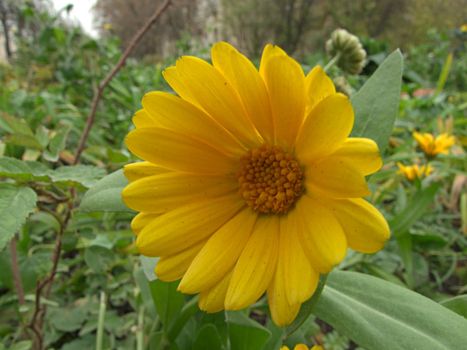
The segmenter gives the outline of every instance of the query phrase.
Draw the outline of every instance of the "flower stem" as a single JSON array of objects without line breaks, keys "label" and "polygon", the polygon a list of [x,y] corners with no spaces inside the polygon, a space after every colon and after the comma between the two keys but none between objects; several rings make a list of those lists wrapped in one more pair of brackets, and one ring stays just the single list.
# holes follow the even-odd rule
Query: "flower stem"
[{"label": "flower stem", "polygon": [[96,350],[102,350],[103,342],[104,328],[104,324],[106,308],[106,297],[105,292],[101,292],[100,297],[100,302],[98,318],[98,323],[96,341]]},{"label": "flower stem", "polygon": [[337,53],[326,65],[324,68],[324,71],[327,72],[339,59],[341,55],[341,53]]}]

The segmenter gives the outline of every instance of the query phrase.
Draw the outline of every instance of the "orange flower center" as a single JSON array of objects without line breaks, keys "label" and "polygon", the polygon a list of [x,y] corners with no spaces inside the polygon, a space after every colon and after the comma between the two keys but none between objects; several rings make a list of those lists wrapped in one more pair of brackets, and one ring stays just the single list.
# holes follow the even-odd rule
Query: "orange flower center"
[{"label": "orange flower center", "polygon": [[259,213],[272,214],[281,214],[286,213],[303,193],[303,172],[297,160],[290,154],[275,146],[264,145],[259,148],[251,150],[241,159],[241,165],[238,175],[239,186],[241,195],[249,206]]}]

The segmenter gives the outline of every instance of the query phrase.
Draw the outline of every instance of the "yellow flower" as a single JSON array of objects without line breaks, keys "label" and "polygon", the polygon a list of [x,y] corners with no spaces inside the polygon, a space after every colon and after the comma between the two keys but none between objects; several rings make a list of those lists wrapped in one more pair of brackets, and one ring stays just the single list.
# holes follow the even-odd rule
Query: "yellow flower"
[{"label": "yellow flower", "polygon": [[435,156],[439,154],[447,154],[450,148],[455,142],[455,137],[446,133],[441,134],[435,138],[433,134],[427,133],[422,133],[414,132],[413,135],[419,146],[427,156],[431,157]]},{"label": "yellow flower", "polygon": [[416,179],[420,179],[429,175],[432,173],[433,169],[430,164],[420,166],[416,164],[408,166],[406,166],[401,163],[397,163],[397,164],[399,168],[399,173],[400,173],[406,177],[409,181],[413,181]]},{"label": "yellow flower", "polygon": [[[309,349],[307,345],[303,344],[297,344],[296,346],[295,344],[294,350],[324,350],[324,348],[322,346],[318,345],[314,345],[313,347]],[[281,347],[280,350],[289,350],[289,347],[285,345]]]},{"label": "yellow flower", "polygon": [[242,309],[254,303],[267,291],[272,319],[279,325],[289,324],[296,316],[302,303],[311,297],[316,288],[320,274],[327,273],[345,257],[347,246],[362,252],[372,253],[382,248],[389,235],[388,225],[383,217],[375,208],[362,198],[370,193],[364,177],[378,170],[382,164],[377,146],[371,139],[348,137],[354,122],[353,110],[348,98],[335,92],[334,84],[319,66],[305,76],[300,65],[279,48],[270,44],[265,47],[258,71],[250,61],[229,44],[221,42],[212,47],[212,65],[198,58],[186,56],[164,71],[164,78],[180,97],[164,92],[149,92],[142,100],[143,109],[136,113],[133,120],[136,127],[126,138],[127,148],[145,161],[125,166],[125,173],[130,182],[123,192],[123,199],[129,207],[140,212],[132,222],[132,228],[137,235],[136,244],[143,255],[161,257],[154,271],[162,281],[181,280],[178,289],[187,294],[199,294],[199,307],[208,312]]}]

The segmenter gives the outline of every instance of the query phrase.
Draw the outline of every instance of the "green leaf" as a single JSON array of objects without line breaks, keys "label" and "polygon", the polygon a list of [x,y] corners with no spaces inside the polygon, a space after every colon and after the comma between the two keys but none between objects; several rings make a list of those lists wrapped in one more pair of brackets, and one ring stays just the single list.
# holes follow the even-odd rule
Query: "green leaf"
[{"label": "green leaf", "polygon": [[194,350],[198,350],[217,349],[222,350],[223,346],[221,338],[215,326],[211,324],[207,324],[202,326],[196,336],[192,349]]},{"label": "green leaf", "polygon": [[449,309],[464,317],[465,318],[467,318],[467,295],[460,295],[440,302],[440,304]]},{"label": "green leaf", "polygon": [[227,312],[226,314],[229,331],[229,337],[231,346],[231,350],[255,350],[262,349],[268,341],[271,336],[271,332],[266,328],[262,326],[241,312]]},{"label": "green leaf", "polygon": [[29,215],[36,207],[37,197],[36,193],[31,189],[27,187],[18,187],[11,184],[4,183],[0,185],[0,252],[7,245],[14,235],[22,226]]},{"label": "green leaf", "polygon": [[0,157],[0,176],[5,177],[16,179],[24,181],[48,181],[49,179],[48,175],[49,169],[43,164],[38,162],[30,161],[22,161],[14,158],[8,157]]},{"label": "green leaf", "polygon": [[32,348],[32,342],[28,340],[24,340],[14,344],[14,345],[9,348],[11,350],[28,350]]},{"label": "green leaf", "polygon": [[51,179],[54,183],[61,183],[67,185],[80,184],[87,188],[89,188],[96,184],[105,174],[105,170],[94,166],[86,165],[76,165],[72,166],[64,166],[60,167],[53,171],[49,171],[49,175]]},{"label": "green leaf", "polygon": [[156,309],[164,328],[167,333],[172,324],[176,319],[179,313],[182,309],[185,301],[183,294],[177,291],[178,281],[172,282],[163,282],[159,280],[155,280],[150,282],[149,283],[151,292]]},{"label": "green leaf", "polygon": [[21,134],[25,135],[34,136],[34,134],[30,127],[28,125],[25,119],[22,119],[14,117],[5,113],[2,113],[2,115],[1,119],[6,122],[6,131],[7,131],[13,134]]},{"label": "green leaf", "polygon": [[80,206],[80,210],[87,212],[97,211],[120,212],[133,212],[132,210],[126,207],[122,200],[121,195],[122,190],[128,183],[121,169],[106,176],[99,181],[85,193]]},{"label": "green leaf", "polygon": [[328,323],[340,333],[347,336],[359,345],[369,350],[420,349],[441,350],[464,348],[467,343],[467,320],[429,299],[414,292],[378,278],[359,273],[346,271],[335,271],[330,274],[320,299],[315,307],[314,312],[318,317]]},{"label": "green leaf", "polygon": [[72,332],[80,329],[87,317],[86,313],[81,307],[77,307],[72,309],[67,308],[55,309],[50,311],[49,319],[53,326],[58,330],[68,332]]},{"label": "green leaf", "polygon": [[66,140],[71,128],[71,124],[59,125],[59,130],[55,132],[55,135],[51,138],[47,149],[44,151],[43,156],[47,161],[56,162],[59,158],[59,153],[65,148],[66,144]]},{"label": "green leaf", "polygon": [[435,183],[426,188],[419,191],[414,195],[412,199],[401,212],[394,217],[390,222],[390,226],[395,236],[398,237],[402,235],[407,232],[414,223],[423,215],[430,204],[432,203],[435,196],[440,185]]},{"label": "green leaf", "polygon": [[365,137],[373,139],[378,145],[382,152],[385,148],[392,131],[394,122],[398,112],[399,102],[400,97],[403,60],[400,51],[396,50],[391,54],[385,60],[357,93],[352,96],[351,99],[355,114],[355,124],[352,132],[352,136],[357,137]]}]

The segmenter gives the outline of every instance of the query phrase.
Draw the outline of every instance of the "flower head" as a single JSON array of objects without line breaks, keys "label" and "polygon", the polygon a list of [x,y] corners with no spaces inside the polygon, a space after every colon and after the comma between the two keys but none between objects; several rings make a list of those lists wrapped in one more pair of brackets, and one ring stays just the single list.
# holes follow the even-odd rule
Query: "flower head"
[{"label": "flower head", "polygon": [[447,154],[450,148],[455,142],[455,137],[446,133],[440,134],[435,138],[433,134],[427,133],[422,133],[414,132],[413,135],[419,146],[428,157],[433,157],[439,154]]},{"label": "flower head", "polygon": [[430,164],[419,166],[418,164],[414,164],[409,166],[406,166],[401,163],[397,163],[397,164],[399,168],[399,173],[405,176],[409,181],[413,181],[417,179],[421,179],[431,174],[433,170],[433,169]]},{"label": "flower head", "polygon": [[359,74],[362,70],[364,66],[366,57],[366,52],[363,48],[361,43],[357,36],[350,33],[344,29],[337,29],[331,33],[331,37],[326,43],[326,50],[331,57],[338,57],[337,62],[337,66],[349,74]]},{"label": "flower head", "polygon": [[[324,350],[322,346],[318,345],[314,345],[312,348],[308,348],[308,346],[304,344],[300,343],[302,344],[296,344],[293,350]],[[284,345],[279,349],[282,350],[290,350],[288,346]]]},{"label": "flower head", "polygon": [[142,100],[143,109],[136,113],[133,120],[136,127],[126,138],[127,148],[145,161],[127,165],[124,171],[130,183],[123,191],[123,199],[128,206],[140,212],[132,221],[132,228],[137,235],[136,244],[142,254],[161,257],[154,271],[162,281],[180,280],[179,291],[191,294],[199,293],[199,307],[208,312],[242,309],[255,302],[266,292],[273,320],[279,325],[286,325],[294,319],[302,303],[311,297],[317,286],[320,273],[327,273],[345,257],[347,246],[362,252],[374,252],[382,248],[389,235],[388,225],[383,217],[375,208],[362,198],[370,193],[364,177],[378,170],[382,164],[376,143],[369,139],[348,137],[355,121],[349,98],[336,92],[333,83],[320,67],[315,67],[305,76],[300,65],[279,48],[270,44],[265,47],[258,71],[249,60],[229,44],[222,42],[212,47],[212,65],[195,57],[183,57],[164,71],[164,77],[178,95],[162,92],[149,92]]}]

